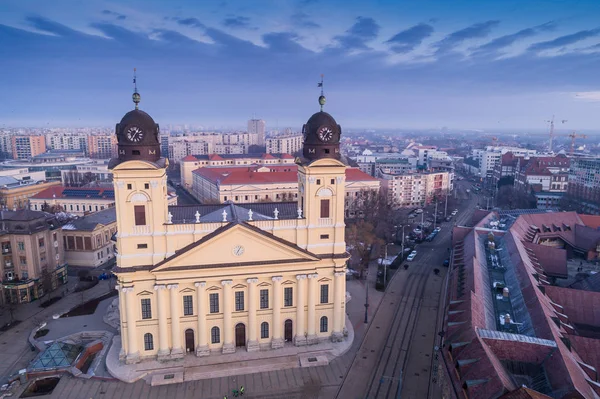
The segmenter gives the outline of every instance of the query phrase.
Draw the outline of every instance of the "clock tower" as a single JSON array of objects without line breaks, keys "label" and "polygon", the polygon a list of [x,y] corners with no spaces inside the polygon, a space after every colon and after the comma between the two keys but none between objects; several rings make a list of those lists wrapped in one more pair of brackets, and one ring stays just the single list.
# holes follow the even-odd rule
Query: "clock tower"
[{"label": "clock tower", "polygon": [[322,92],[319,101],[321,110],[311,116],[303,128],[304,141],[303,146],[303,158],[297,159],[298,169],[298,189],[299,207],[308,223],[306,249],[318,254],[332,254],[338,256],[346,253],[345,240],[344,206],[345,188],[345,171],[347,167],[341,159],[340,148],[341,128],[330,114],[323,111],[325,98]]}]

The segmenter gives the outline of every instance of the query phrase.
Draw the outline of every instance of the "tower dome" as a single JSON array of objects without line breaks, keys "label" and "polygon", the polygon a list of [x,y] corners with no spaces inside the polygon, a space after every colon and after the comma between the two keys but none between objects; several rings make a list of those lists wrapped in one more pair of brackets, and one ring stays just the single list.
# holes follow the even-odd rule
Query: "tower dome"
[{"label": "tower dome", "polygon": [[[322,90],[319,99],[321,110],[311,116],[303,127],[303,155],[305,159],[312,160],[326,158],[340,159],[340,149],[341,127],[329,113],[322,111],[326,100]],[[321,80],[319,87],[323,88],[323,81]]]}]

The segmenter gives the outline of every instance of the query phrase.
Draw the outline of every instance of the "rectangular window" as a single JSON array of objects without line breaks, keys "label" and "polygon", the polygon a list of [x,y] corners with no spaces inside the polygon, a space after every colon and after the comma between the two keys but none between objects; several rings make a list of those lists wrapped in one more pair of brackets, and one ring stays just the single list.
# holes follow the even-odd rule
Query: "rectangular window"
[{"label": "rectangular window", "polygon": [[267,289],[262,289],[264,290],[260,290],[260,309],[267,309],[269,306],[269,297],[268,293],[269,293]]},{"label": "rectangular window", "polygon": [[317,185],[320,185],[321,184],[321,180],[319,179],[317,179],[316,182]]},{"label": "rectangular window", "polygon": [[149,185],[150,184],[146,183],[145,182],[144,187],[146,190],[149,189]]},{"label": "rectangular window", "polygon": [[25,249],[25,243],[20,241],[16,244],[18,244],[18,248],[20,251],[24,251]]},{"label": "rectangular window", "polygon": [[91,250],[92,248],[92,242],[91,237],[84,237],[84,244],[85,250]]},{"label": "rectangular window", "polygon": [[320,299],[320,303],[323,304],[329,303],[329,285],[321,285],[321,292]]},{"label": "rectangular window", "polygon": [[212,293],[208,295],[210,296],[209,297],[210,313],[219,313],[219,294],[217,293]]},{"label": "rectangular window", "polygon": [[151,303],[149,298],[143,298],[145,299],[141,299],[142,315],[142,319],[150,319],[152,318],[151,309]]},{"label": "rectangular window", "polygon": [[320,238],[323,239],[329,239],[329,234],[324,234],[320,235]]},{"label": "rectangular window", "polygon": [[293,287],[285,287],[284,290],[284,305],[285,307],[289,307],[293,306]]},{"label": "rectangular window", "polygon": [[23,265],[27,265],[27,258],[24,256],[20,256],[20,264]]},{"label": "rectangular window", "polygon": [[330,216],[330,200],[328,199],[322,199],[320,203],[321,207],[320,208],[320,218],[329,218]]},{"label": "rectangular window", "polygon": [[42,248],[45,246],[45,242],[44,238],[39,238],[39,247]]},{"label": "rectangular window", "polygon": [[83,248],[83,238],[78,236],[76,236],[75,239],[77,249],[82,250]]},{"label": "rectangular window", "polygon": [[134,208],[135,221],[135,225],[138,226],[146,225],[145,205],[135,205]]},{"label": "rectangular window", "polygon": [[137,249],[144,249],[148,248],[148,245],[144,243],[145,244],[137,244]]},{"label": "rectangular window", "polygon": [[193,296],[191,295],[184,295],[183,298],[184,316],[188,316],[193,315]]},{"label": "rectangular window", "polygon": [[77,211],[81,210],[79,209],[79,205],[76,205],[76,211]]},{"label": "rectangular window", "polygon": [[127,184],[127,189],[130,190],[132,189],[132,184]]},{"label": "rectangular window", "polygon": [[236,291],[235,294],[235,310],[238,311],[243,311],[244,309],[244,292],[242,291]]},{"label": "rectangular window", "polygon": [[72,236],[67,236],[67,248],[72,250],[75,249],[74,237]]}]

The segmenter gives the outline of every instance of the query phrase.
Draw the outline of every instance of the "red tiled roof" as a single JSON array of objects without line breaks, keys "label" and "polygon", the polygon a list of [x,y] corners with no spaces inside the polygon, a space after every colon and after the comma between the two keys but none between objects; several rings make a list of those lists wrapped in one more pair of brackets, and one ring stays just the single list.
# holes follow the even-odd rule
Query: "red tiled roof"
[{"label": "red tiled roof", "polygon": [[569,321],[574,323],[587,325],[596,327],[600,327],[600,301],[600,293],[573,289],[555,286],[546,286],[546,293],[553,302],[557,303],[563,307],[563,313],[569,317]]},{"label": "red tiled roof", "polygon": [[268,153],[266,153],[261,156],[262,159],[274,159],[276,158],[272,155]]},{"label": "red tiled roof", "polygon": [[293,158],[295,157],[290,154],[284,153],[286,154],[282,154],[281,159],[295,159]]},{"label": "red tiled roof", "polygon": [[588,215],[580,214],[579,216],[584,225],[591,228],[596,229],[600,229],[600,216],[594,215]]},{"label": "red tiled roof", "polygon": [[95,192],[94,195],[98,195],[97,199],[102,199],[105,191],[110,191],[109,197],[114,198],[114,190],[112,187],[108,188],[85,188],[65,187],[61,185],[59,186],[53,186],[46,189],[42,191],[31,197],[33,199],[44,199],[63,198],[67,198],[71,197],[63,194],[64,190],[75,191],[80,191]]},{"label": "red tiled roof", "polygon": [[575,350],[581,357],[584,362],[589,365],[592,366],[600,373],[600,339],[591,338],[574,335],[569,335],[569,339],[572,345]]},{"label": "red tiled roof", "polygon": [[373,177],[364,172],[357,168],[348,168],[345,173],[346,179],[346,181],[375,181],[380,179],[378,179]]},{"label": "red tiled roof", "polygon": [[543,269],[548,275],[564,278],[568,278],[567,261],[567,251],[564,249],[551,247],[549,246],[526,242],[522,242],[525,248],[529,248],[534,253],[535,257]]},{"label": "red tiled roof", "polygon": [[210,155],[209,156],[209,160],[222,160],[225,158],[223,158],[217,154],[212,154]]},{"label": "red tiled roof", "polygon": [[198,161],[198,159],[192,155],[189,155],[187,156],[182,159],[183,162],[194,161]]}]

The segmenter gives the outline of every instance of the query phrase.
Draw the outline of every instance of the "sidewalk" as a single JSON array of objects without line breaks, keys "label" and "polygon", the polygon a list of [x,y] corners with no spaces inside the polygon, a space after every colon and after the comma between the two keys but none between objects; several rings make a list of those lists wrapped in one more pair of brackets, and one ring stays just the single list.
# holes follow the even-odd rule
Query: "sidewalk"
[{"label": "sidewalk", "polygon": [[[47,308],[38,307],[42,303],[38,300],[31,303],[19,305],[14,313],[14,318],[22,322],[6,332],[0,332],[0,358],[4,361],[0,362],[0,384],[4,383],[9,376],[19,370],[26,367],[33,358],[37,355],[37,351],[32,351],[28,341],[28,337],[37,322],[49,322],[54,314],[63,313],[84,302],[102,295],[108,292],[108,282],[100,281],[98,285],[86,291],[78,293],[72,293],[77,282],[73,277],[67,284],[70,293]],[[62,290],[66,287],[62,286],[52,293],[53,298],[62,294]],[[2,325],[9,321],[10,315],[3,315],[0,321]]]}]

